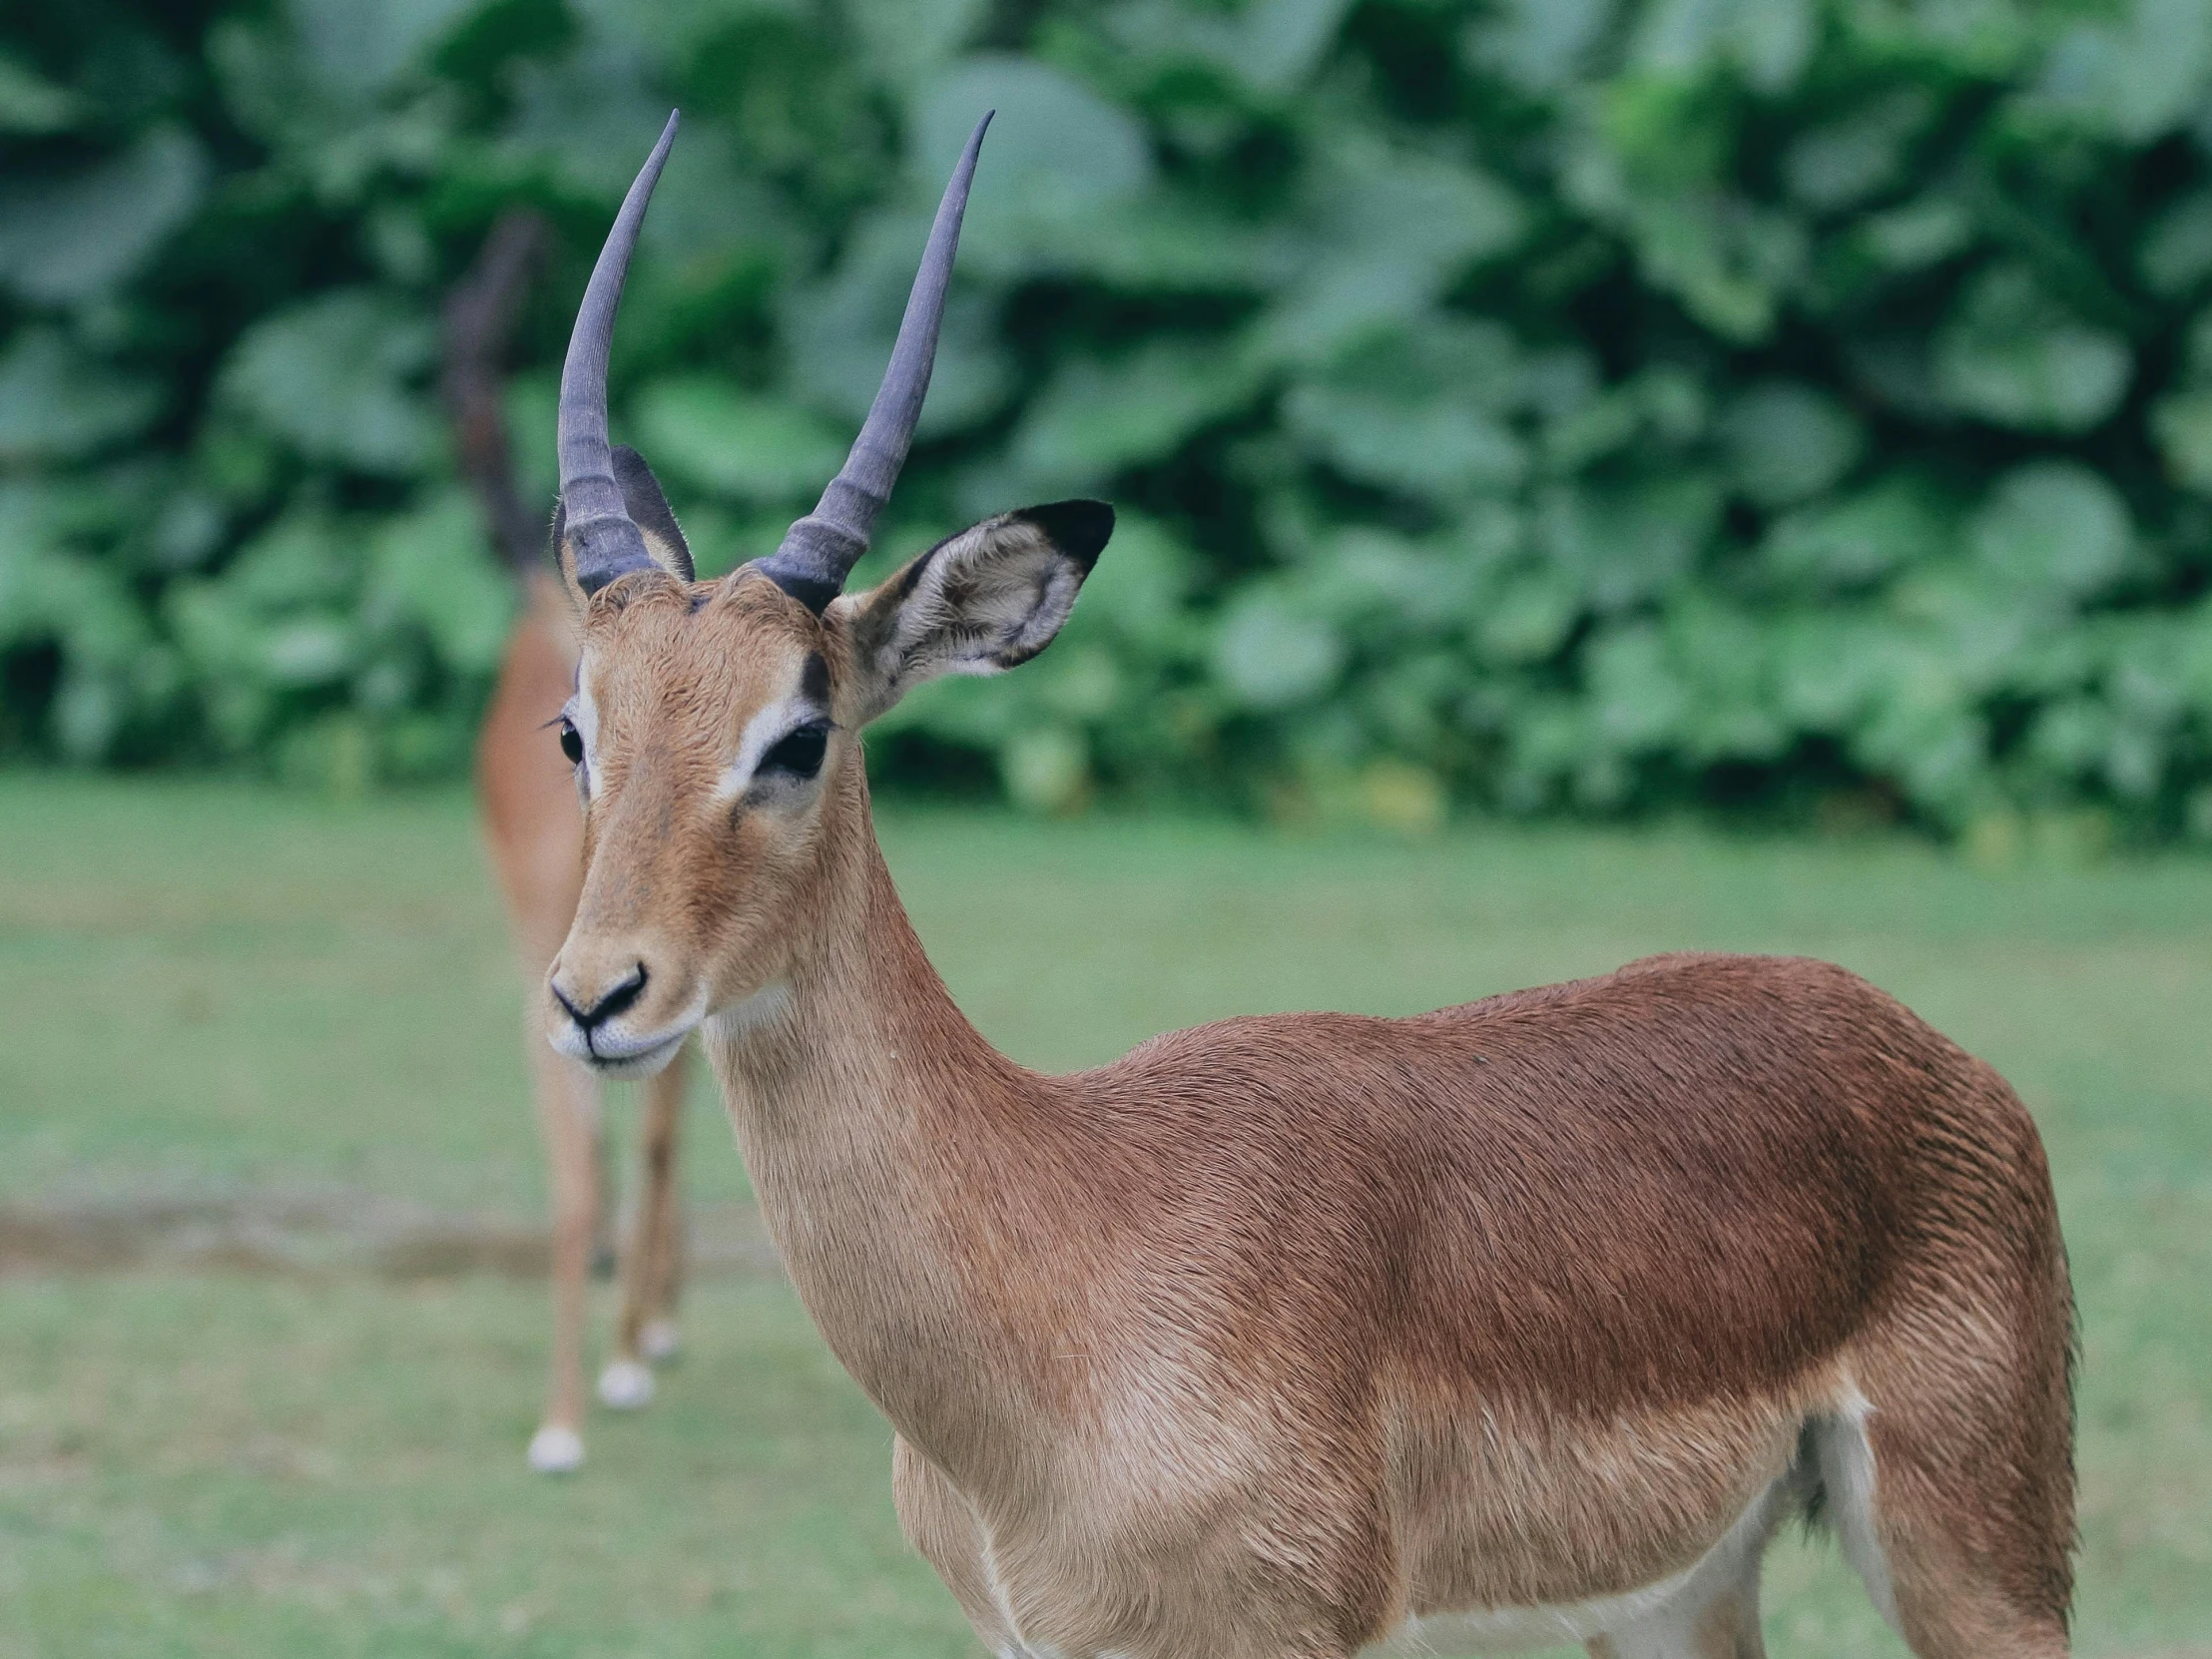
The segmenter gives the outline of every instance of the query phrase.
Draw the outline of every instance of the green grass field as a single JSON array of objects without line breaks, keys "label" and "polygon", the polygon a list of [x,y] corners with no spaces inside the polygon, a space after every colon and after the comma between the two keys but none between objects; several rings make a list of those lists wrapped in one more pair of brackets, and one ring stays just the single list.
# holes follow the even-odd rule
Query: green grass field
[{"label": "green grass field", "polygon": [[[539,1380],[543,1286],[486,1275],[399,1283],[338,1264],[312,1273],[20,1271],[0,1281],[0,1659],[162,1655],[959,1655],[975,1651],[950,1601],[898,1540],[887,1497],[887,1428],[837,1372],[781,1282],[757,1275],[701,1283],[687,1305],[691,1352],[647,1414],[595,1417],[586,1471],[557,1484],[522,1469]],[[1861,970],[2008,1072],[2045,1128],[2083,1313],[2081,1653],[2212,1659],[2212,864],[2177,858],[1985,871],[1903,842],[1771,843],[1680,833],[1472,830],[1429,843],[1270,835],[1227,826],[898,814],[883,836],[920,930],[963,1007],[1015,1057],[1052,1068],[1100,1061],[1153,1031],[1236,1011],[1315,1006],[1405,1012],[1685,946],[1804,950]],[[241,786],[75,781],[0,774],[0,1215],[272,1193],[526,1224],[543,1190],[518,1054],[517,985],[462,796],[332,805]],[[1791,1540],[1770,1565],[1768,1635],[1778,1657],[1902,1654],[1829,1551]],[[746,1183],[715,1106],[703,1098],[692,1122],[687,1189],[699,1200],[742,1203]]]}]

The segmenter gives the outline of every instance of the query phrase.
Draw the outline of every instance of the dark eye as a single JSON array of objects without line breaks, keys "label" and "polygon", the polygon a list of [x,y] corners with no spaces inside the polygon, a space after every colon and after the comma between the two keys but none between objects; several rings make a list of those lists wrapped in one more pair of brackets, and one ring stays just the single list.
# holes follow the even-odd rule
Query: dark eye
[{"label": "dark eye", "polygon": [[778,773],[802,780],[815,777],[824,762],[830,730],[823,726],[806,726],[794,730],[779,741],[764,757],[757,770],[758,774]]},{"label": "dark eye", "polygon": [[563,718],[559,730],[559,743],[563,753],[572,765],[581,765],[584,758],[584,748],[581,736],[573,724]]}]

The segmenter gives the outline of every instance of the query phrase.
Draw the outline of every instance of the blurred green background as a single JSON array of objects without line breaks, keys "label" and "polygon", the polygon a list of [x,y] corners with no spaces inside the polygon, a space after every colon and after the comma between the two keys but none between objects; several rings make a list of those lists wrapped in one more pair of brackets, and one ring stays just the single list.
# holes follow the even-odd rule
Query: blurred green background
[{"label": "blurred green background", "polygon": [[547,500],[552,383],[571,308],[619,194],[672,103],[689,122],[650,222],[616,347],[617,427],[661,469],[710,567],[762,553],[833,468],[877,376],[927,214],[960,136],[996,106],[922,442],[880,545],[903,554],[990,510],[1082,491],[1112,496],[1124,526],[1067,640],[1011,692],[953,685],[912,706],[875,747],[885,781],[1073,811],[1096,798],[1184,798],[1251,814],[1427,825],[1452,811],[1617,814],[1689,806],[1798,823],[1907,821],[2002,849],[2023,840],[2212,837],[2212,6],[2201,0],[81,0],[7,12],[0,64],[0,751],[85,764],[235,761],[341,788],[459,770],[511,600],[456,483],[431,384],[440,300],[502,209],[534,204],[558,231],[518,347],[511,403],[532,505]]}]

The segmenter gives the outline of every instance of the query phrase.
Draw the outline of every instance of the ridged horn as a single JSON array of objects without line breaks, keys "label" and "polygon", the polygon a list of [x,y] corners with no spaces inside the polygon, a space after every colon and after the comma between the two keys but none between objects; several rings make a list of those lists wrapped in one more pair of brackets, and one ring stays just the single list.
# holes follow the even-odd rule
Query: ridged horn
[{"label": "ridged horn", "polygon": [[641,532],[630,516],[614,475],[607,403],[607,373],[613,328],[629,265],[649,202],[676,135],[680,116],[673,111],[664,132],[629,190],[596,263],[572,331],[560,387],[557,439],[563,530],[578,587],[589,596],[630,570],[654,564]]},{"label": "ridged horn", "polygon": [[873,525],[891,492],[907,454],[928,387],[964,211],[981,144],[994,112],[987,112],[974,129],[942,198],[906,305],[888,366],[869,412],[843,466],[811,514],[793,523],[776,553],[758,561],[757,568],[819,613],[841,589],[847,573],[867,550]]}]

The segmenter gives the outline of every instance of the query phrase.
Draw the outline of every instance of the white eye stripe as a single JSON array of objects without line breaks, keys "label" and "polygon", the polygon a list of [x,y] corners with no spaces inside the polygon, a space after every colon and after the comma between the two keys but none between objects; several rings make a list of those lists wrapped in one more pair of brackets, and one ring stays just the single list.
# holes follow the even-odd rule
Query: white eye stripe
[{"label": "white eye stripe", "polygon": [[596,703],[591,694],[588,678],[579,671],[576,690],[564,712],[577,732],[582,743],[584,757],[583,768],[586,787],[588,792],[594,770],[599,719]]},{"label": "white eye stripe", "polygon": [[718,782],[712,797],[723,804],[737,800],[750,786],[762,760],[773,747],[797,728],[824,718],[819,706],[802,696],[793,696],[764,707],[749,721],[741,737],[737,756]]}]

